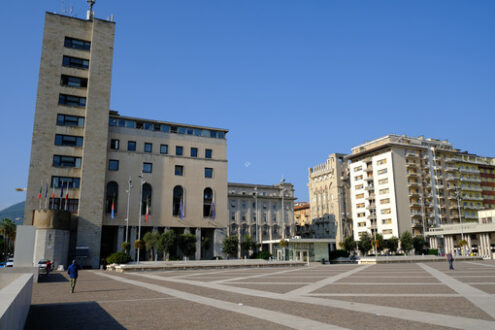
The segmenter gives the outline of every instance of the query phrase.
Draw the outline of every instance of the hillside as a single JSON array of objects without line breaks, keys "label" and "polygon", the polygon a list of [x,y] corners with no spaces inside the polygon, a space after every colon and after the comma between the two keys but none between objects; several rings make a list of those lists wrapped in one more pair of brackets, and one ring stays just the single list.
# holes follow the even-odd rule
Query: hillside
[{"label": "hillside", "polygon": [[24,212],[25,202],[23,201],[18,203],[17,203],[6,208],[0,211],[0,221],[4,218],[9,218],[13,220],[17,225],[22,225],[24,216]]}]

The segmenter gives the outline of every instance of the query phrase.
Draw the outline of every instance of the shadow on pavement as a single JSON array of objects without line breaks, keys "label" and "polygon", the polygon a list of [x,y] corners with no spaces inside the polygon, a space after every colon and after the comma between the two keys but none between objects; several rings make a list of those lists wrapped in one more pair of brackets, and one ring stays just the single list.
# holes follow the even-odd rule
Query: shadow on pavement
[{"label": "shadow on pavement", "polygon": [[42,305],[44,304],[31,305],[28,317],[26,323],[25,329],[113,329],[126,329],[119,323],[96,302],[82,302],[80,303],[65,303]]},{"label": "shadow on pavement", "polygon": [[52,273],[48,275],[44,274],[39,274],[38,278],[38,282],[40,283],[59,282],[68,282],[68,281],[62,274],[56,273]]}]

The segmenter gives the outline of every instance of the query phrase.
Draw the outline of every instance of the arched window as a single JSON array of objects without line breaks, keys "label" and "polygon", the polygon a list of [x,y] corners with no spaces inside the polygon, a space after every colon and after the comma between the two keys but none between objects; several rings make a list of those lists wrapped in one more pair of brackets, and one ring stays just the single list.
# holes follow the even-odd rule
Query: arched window
[{"label": "arched window", "polygon": [[213,193],[211,188],[205,188],[204,191],[203,198],[204,196],[203,205],[203,217],[210,217],[214,218],[215,217],[214,212],[214,205],[212,208],[213,200]]},{"label": "arched window", "polygon": [[172,208],[173,212],[173,216],[178,216],[183,217],[184,212],[183,211],[184,204],[183,197],[183,188],[180,186],[175,186],[173,192],[173,203]]},{"label": "arched window", "polygon": [[114,181],[112,181],[107,183],[106,189],[106,193],[105,206],[106,213],[111,213],[112,207],[112,203],[114,206],[114,214],[118,213],[117,212],[118,194],[118,184]]},{"label": "arched window", "polygon": [[142,187],[142,203],[141,214],[144,215],[146,214],[146,209],[148,206],[148,214],[151,214],[152,196],[152,188],[150,184],[148,183],[144,183]]}]

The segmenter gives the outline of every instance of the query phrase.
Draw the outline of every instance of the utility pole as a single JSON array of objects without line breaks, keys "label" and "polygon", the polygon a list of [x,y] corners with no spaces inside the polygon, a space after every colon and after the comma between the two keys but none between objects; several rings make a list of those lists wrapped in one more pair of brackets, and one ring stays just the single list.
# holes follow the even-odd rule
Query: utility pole
[{"label": "utility pole", "polygon": [[[140,180],[140,184],[139,205],[139,216],[138,235],[138,239],[140,242],[141,238],[141,229],[142,209],[142,202],[143,186],[146,182],[143,177],[143,173],[141,171],[141,173],[139,176]],[[137,262],[139,265],[140,257],[140,248],[141,244],[139,244],[137,254]]]}]

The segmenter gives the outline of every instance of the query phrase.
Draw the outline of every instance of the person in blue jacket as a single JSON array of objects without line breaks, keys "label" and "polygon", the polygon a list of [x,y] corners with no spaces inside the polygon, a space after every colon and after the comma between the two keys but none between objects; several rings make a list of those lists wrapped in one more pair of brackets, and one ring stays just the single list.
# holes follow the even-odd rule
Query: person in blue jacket
[{"label": "person in blue jacket", "polygon": [[73,260],[71,265],[68,267],[67,272],[69,276],[70,280],[71,291],[69,292],[73,293],[74,291],[78,275],[78,271],[80,268],[80,267],[76,260]]}]

